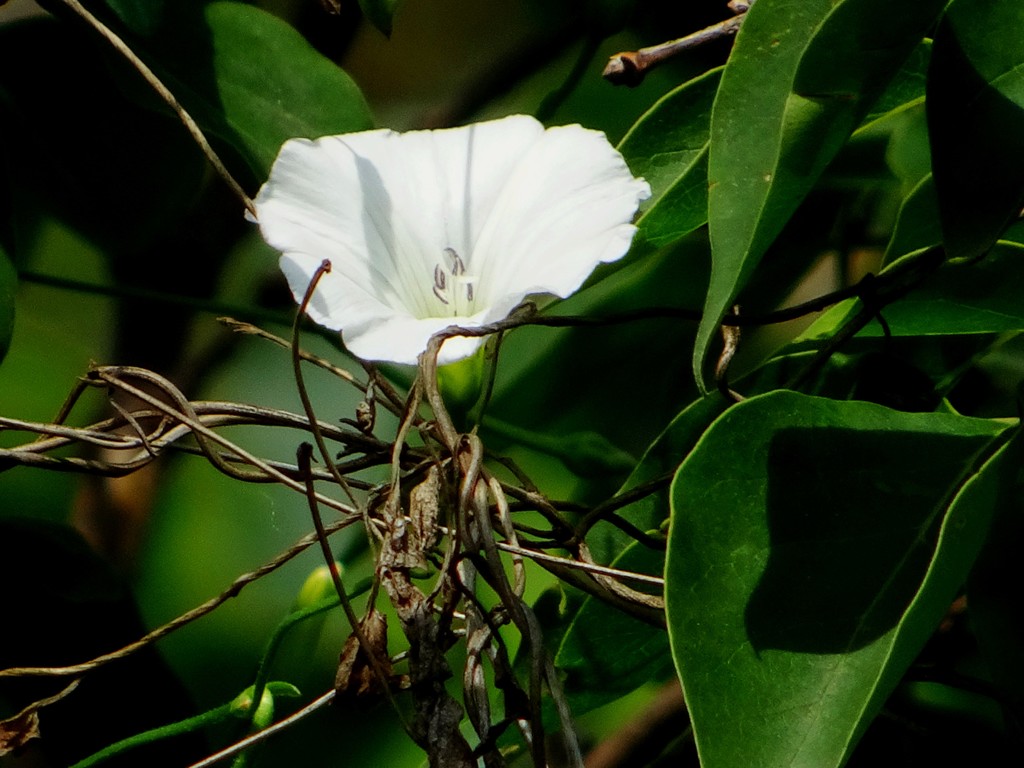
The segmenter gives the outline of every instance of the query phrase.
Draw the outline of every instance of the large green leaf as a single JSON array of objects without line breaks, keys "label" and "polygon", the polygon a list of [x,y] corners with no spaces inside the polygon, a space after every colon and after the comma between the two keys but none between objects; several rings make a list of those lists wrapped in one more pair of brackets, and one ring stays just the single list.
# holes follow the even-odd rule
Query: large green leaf
[{"label": "large green leaf", "polygon": [[215,129],[219,115],[231,131],[239,149],[252,163],[256,171],[266,173],[284,141],[293,137],[310,137],[361,130],[373,127],[369,109],[359,89],[343,70],[313,49],[299,33],[276,17],[253,7],[231,2],[216,2],[206,8],[205,17],[209,27],[218,103],[212,104],[215,116],[211,127]]},{"label": "large green leaf", "polygon": [[942,0],[930,0],[902,6],[898,15],[885,0],[811,0],[794,4],[786,0],[760,0],[748,13],[726,67],[712,113],[709,167],[709,222],[713,253],[711,281],[694,353],[694,374],[703,382],[705,359],[719,322],[775,237],[887,83],[917,44],[942,7]]},{"label": "large green leaf", "polygon": [[1020,141],[1024,125],[1024,3],[983,0],[957,0],[951,4],[937,32],[928,83],[927,102],[933,165],[946,248],[950,257],[974,257],[986,252],[1024,205],[1024,146]]},{"label": "large green leaf", "polygon": [[991,513],[988,484],[1004,470],[992,457],[1005,424],[942,414],[907,414],[866,403],[833,401],[779,391],[738,404],[715,423],[680,468],[672,487],[673,517],[666,568],[667,615],[672,649],[689,707],[703,768],[798,767],[825,768],[842,764],[861,733],[942,617],[983,542]]},{"label": "large green leaf", "polygon": [[[132,41],[134,50],[153,68],[205,132],[230,145],[246,163],[257,181],[264,179],[283,141],[293,137],[311,137],[362,130],[373,126],[366,100],[350,77],[333,62],[315,50],[293,27],[275,16],[250,5],[234,2],[199,3],[182,1],[142,17],[136,3],[116,3],[116,9],[141,37]],[[155,99],[134,75],[122,78],[123,87],[140,103],[157,104]]]},{"label": "large green leaf", "polygon": [[655,246],[664,245],[703,225],[707,220],[707,162],[711,109],[721,76],[722,69],[715,69],[678,87],[664,96],[647,111],[625,136],[618,146],[634,173],[646,179],[651,186],[652,197],[643,203],[637,224],[640,238]]}]

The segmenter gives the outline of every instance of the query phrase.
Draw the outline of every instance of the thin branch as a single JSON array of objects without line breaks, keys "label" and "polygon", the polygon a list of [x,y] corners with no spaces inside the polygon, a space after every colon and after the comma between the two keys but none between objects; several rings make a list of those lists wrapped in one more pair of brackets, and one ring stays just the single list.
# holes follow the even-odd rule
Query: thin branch
[{"label": "thin branch", "polygon": [[[188,425],[199,442],[208,460],[218,469],[229,476],[244,480],[251,480],[253,476],[240,472],[222,459],[217,452],[209,449],[207,441],[218,444],[232,451],[247,463],[291,489],[301,493],[306,492],[303,484],[277,471],[260,458],[244,450],[201,423],[188,402],[166,379],[144,369],[125,367],[100,367],[89,372],[93,378],[137,397],[158,410]],[[147,392],[131,385],[119,378],[124,373],[160,387],[179,404],[184,412],[178,411]],[[318,494],[317,499],[321,503],[347,514],[356,514],[356,510],[334,499]]]},{"label": "thin branch", "polygon": [[256,209],[252,200],[230,173],[211,146],[196,122],[182,106],[173,94],[156,75],[130,48],[120,37],[90,12],[77,0],[61,0],[64,4],[98,32],[103,37],[120,53],[124,56],[150,86],[178,117],[217,173],[242,202],[249,214],[256,217]]},{"label": "thin branch", "polygon": [[284,325],[290,324],[291,312],[275,310],[226,302],[208,298],[197,298],[177,293],[173,294],[124,284],[111,285],[47,274],[19,268],[18,281],[86,294],[121,299],[129,299],[152,304],[168,305],[213,314],[232,315]]},{"label": "thin branch", "polygon": [[[255,336],[272,342],[286,349],[292,349],[292,342],[247,322],[237,320],[231,317],[223,316],[216,319],[236,333]],[[357,379],[353,374],[323,358],[300,349],[299,354],[302,360],[308,361],[350,383],[362,390],[366,389],[368,384]],[[297,315],[301,317],[301,312]]]},{"label": "thin branch", "polygon": [[745,16],[745,12],[678,39],[633,51],[627,51],[613,54],[601,75],[613,85],[635,86],[640,84],[649,70],[668,59],[681,53],[720,39],[734,36],[740,27]]},{"label": "thin branch", "polygon": [[[612,519],[616,511],[662,490],[668,487],[675,474],[674,470],[622,492],[596,506],[588,512],[584,516],[576,526],[573,535],[574,540],[582,541],[590,529],[598,522],[604,520],[608,521],[624,530],[622,523],[627,524],[634,531],[627,531],[634,535],[637,529],[622,518],[618,518],[619,523]],[[648,545],[656,548],[663,549],[665,545],[664,540],[656,540],[641,531],[638,540],[647,541]]]},{"label": "thin branch", "polygon": [[[303,358],[299,344],[301,319],[305,314],[309,303],[321,278],[331,270],[330,260],[324,260],[314,274],[307,288],[294,319],[292,333],[291,349],[293,376],[303,409],[307,417],[310,430],[323,461],[339,486],[345,493],[354,507],[359,507],[358,502],[346,480],[339,472],[326,445],[323,435],[318,427],[318,421],[305,385],[301,365]],[[312,486],[312,476],[310,472],[305,493],[314,507],[313,515],[315,520],[320,516],[315,507],[316,501]],[[333,568],[333,558],[328,566]]]},{"label": "thin branch", "polygon": [[596,574],[651,584],[664,589],[664,579],[660,577],[603,566],[593,563],[588,563],[568,558],[554,556],[535,550],[502,542],[496,542],[497,548],[507,552],[529,558],[539,562],[544,562]]},{"label": "thin branch", "polygon": [[[114,652],[102,655],[80,664],[62,667],[17,667],[0,670],[0,677],[24,677],[28,676],[51,677],[78,676],[111,662],[125,657],[151,644],[184,626],[210,613],[228,600],[238,595],[246,586],[279,568],[318,541],[317,533],[313,533],[302,538],[287,550],[262,566],[235,579],[224,592],[147,634],[142,638]],[[345,519],[325,526],[325,534],[329,535],[351,524],[353,519]]]},{"label": "thin branch", "polygon": [[[80,428],[34,422],[0,416],[0,428],[34,433],[42,437],[22,445],[0,449],[0,471],[16,466],[34,466],[55,471],[82,472],[110,477],[124,476],[144,466],[165,450],[172,449],[180,452],[205,455],[202,449],[178,445],[178,441],[192,433],[191,427],[184,423],[155,429],[146,435],[145,442],[140,436],[115,432],[127,423],[123,417],[110,418]],[[237,426],[286,427],[309,432],[309,421],[304,417],[283,410],[241,403],[214,401],[193,401],[191,405],[201,424],[208,428]],[[387,462],[391,446],[374,437],[325,422],[317,422],[318,427],[325,436],[346,446],[346,451],[358,450],[365,455],[360,458],[337,464],[338,469],[350,472]],[[136,455],[127,460],[111,461],[73,457],[52,457],[44,454],[72,445],[77,442],[113,451],[136,451]],[[268,466],[293,479],[299,479],[297,467],[283,462],[264,460]],[[131,412],[136,420],[167,416],[163,410],[144,409]],[[245,477],[248,482],[278,482],[277,476],[256,475]],[[326,469],[315,469],[314,475],[317,480],[334,480]],[[244,458],[229,454],[218,454],[222,462],[245,462]],[[348,481],[355,487],[370,487],[351,477]]]},{"label": "thin branch", "polygon": [[247,737],[224,749],[188,767],[189,768],[207,768],[229,757],[236,755],[251,746],[267,739],[307,717],[327,705],[334,699],[336,692],[332,689],[323,694],[305,707],[295,713],[260,731]]}]

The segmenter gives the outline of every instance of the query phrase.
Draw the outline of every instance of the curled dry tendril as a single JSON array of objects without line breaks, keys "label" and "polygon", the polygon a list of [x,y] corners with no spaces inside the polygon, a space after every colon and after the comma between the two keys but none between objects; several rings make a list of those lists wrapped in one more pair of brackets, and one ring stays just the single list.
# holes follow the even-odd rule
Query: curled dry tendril
[{"label": "curled dry tendril", "polygon": [[[305,415],[244,403],[190,400],[168,379],[144,368],[97,365],[80,378],[54,423],[38,423],[0,416],[0,429],[23,432],[31,437],[15,447],[0,449],[0,470],[20,465],[118,478],[173,453],[203,456],[217,471],[242,482],[277,483],[305,496],[318,518],[322,507],[333,516],[265,565],[239,577],[217,596],[123,648],[64,667],[25,667],[0,670],[0,677],[80,677],[123,658],[212,612],[240,591],[319,542],[329,555],[328,536],[362,522],[376,550],[375,584],[362,618],[347,608],[355,641],[363,648],[377,682],[372,688],[393,698],[407,691],[414,703],[405,727],[435,765],[504,764],[496,741],[509,727],[519,730],[536,766],[547,764],[540,699],[544,690],[554,697],[571,765],[583,765],[560,684],[543,644],[540,625],[524,598],[526,558],[564,579],[657,624],[662,607],[660,597],[633,588],[634,579],[659,588],[661,580],[594,564],[577,525],[578,507],[547,498],[516,468],[517,485],[500,480],[481,438],[456,430],[437,385],[437,352],[444,339],[461,331],[455,328],[438,335],[421,358],[418,378],[406,394],[383,381],[371,365],[359,377],[255,327],[225,320],[232,328],[293,348],[297,384],[302,388],[300,365],[318,365],[399,417],[399,428],[391,437],[366,422],[320,420],[309,406]],[[223,428],[241,426],[288,430],[320,444],[322,464],[311,462],[308,448],[293,463],[262,458],[224,435]],[[389,599],[396,609],[408,647],[399,660],[388,659],[385,645],[362,632],[373,620],[376,599]],[[116,407],[110,417],[79,427],[68,423],[87,392],[101,392]],[[452,674],[448,651],[461,642],[466,652],[461,703],[448,693],[443,681]],[[514,667],[501,627],[518,632],[529,661],[525,674]],[[529,509],[538,510],[551,526],[543,531],[516,522]],[[615,502],[593,510],[586,526],[615,515]],[[470,332],[498,332],[534,314],[526,307],[498,329],[474,329]],[[383,467],[391,475],[383,485],[366,479],[365,469]],[[464,711],[477,736],[471,744],[460,728]],[[500,707],[487,694],[488,679],[498,688]],[[343,679],[339,671],[338,694],[355,695]],[[359,673],[357,658],[344,674]],[[83,447],[82,455],[66,455],[73,446]],[[424,569],[432,575],[432,582],[421,582]]]}]

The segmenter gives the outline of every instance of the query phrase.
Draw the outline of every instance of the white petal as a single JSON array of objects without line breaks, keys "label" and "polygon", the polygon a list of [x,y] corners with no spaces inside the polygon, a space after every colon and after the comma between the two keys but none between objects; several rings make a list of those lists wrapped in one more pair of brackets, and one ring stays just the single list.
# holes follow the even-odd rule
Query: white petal
[{"label": "white petal", "polygon": [[598,264],[617,260],[627,252],[635,232],[631,220],[640,202],[651,195],[647,182],[633,177],[621,155],[609,144],[603,133],[573,125],[548,129],[520,161],[491,212],[488,223],[477,245],[478,255],[486,259],[480,278],[485,290],[523,297],[531,293],[551,293],[564,298],[577,290]]},{"label": "white petal", "polygon": [[[339,330],[350,353],[367,360],[379,360],[414,365],[433,334],[454,325],[470,328],[488,324],[505,318],[518,302],[490,307],[471,317],[443,317],[419,319],[406,312],[384,308],[366,296],[365,291],[331,266],[332,270],[322,276],[307,312],[315,322],[333,330]],[[322,261],[309,256],[282,255],[280,263],[293,294],[300,301]],[[484,338],[456,337],[445,341],[439,353],[439,365],[469,357],[484,342]],[[336,316],[323,308],[334,305],[349,307],[360,319],[343,326]]]},{"label": "white petal", "polygon": [[[306,293],[311,277],[324,259],[331,260],[332,271],[322,277],[308,310],[319,324],[341,330],[351,352],[367,359],[414,363],[432,333],[454,324],[472,326],[500,320],[529,293],[550,292],[564,297],[578,288],[598,263],[622,257],[634,233],[629,222],[640,200],[650,194],[645,182],[634,178],[602,134],[575,126],[546,130],[533,117],[515,116],[462,128],[399,134],[385,130],[286,142],[256,200],[257,217],[266,241],[283,253],[280,264],[298,301]],[[471,354],[482,342],[476,339],[452,339],[441,349],[443,363]],[[446,282],[446,290],[434,290],[437,279]]]},{"label": "white petal", "polygon": [[[430,318],[423,320],[396,314],[375,322],[369,322],[365,325],[345,329],[342,334],[347,348],[353,355],[371,360],[382,360],[403,364],[416,364],[418,355],[426,349],[430,337],[435,333],[457,324],[464,327],[473,327],[481,324],[466,318]],[[444,341],[438,357],[438,363],[443,365],[470,356],[481,346],[485,339],[481,337],[455,337]],[[382,354],[381,350],[386,350],[386,355]]]}]

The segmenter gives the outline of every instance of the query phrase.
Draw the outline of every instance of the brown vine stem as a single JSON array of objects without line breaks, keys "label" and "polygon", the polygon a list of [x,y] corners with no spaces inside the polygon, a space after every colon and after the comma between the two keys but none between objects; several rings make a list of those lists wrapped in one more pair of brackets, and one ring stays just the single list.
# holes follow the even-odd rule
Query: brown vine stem
[{"label": "brown vine stem", "polygon": [[[277,471],[265,461],[246,451],[201,423],[188,401],[166,379],[142,368],[106,366],[92,369],[90,377],[134,396],[156,409],[184,424],[188,425],[208,460],[219,470],[228,476],[248,481],[268,476],[294,491],[305,493],[305,485]],[[121,378],[131,376],[162,387],[163,391],[177,402],[181,410],[177,410],[145,391],[130,385]],[[210,446],[215,443],[231,451],[247,464],[259,470],[263,475],[252,475],[239,472],[222,459]],[[317,494],[319,502],[346,514],[357,515],[357,510],[329,497]]]},{"label": "brown vine stem", "polygon": [[80,683],[80,679],[75,679],[57,694],[32,702],[13,716],[0,720],[0,758],[23,747],[27,742],[39,736],[39,710],[58,702],[71,694]]},{"label": "brown vine stem", "polygon": [[[544,553],[535,550],[498,541],[494,544],[498,549],[540,562],[551,563],[562,567],[571,568],[615,578],[637,581],[664,588],[664,578],[628,571]],[[443,532],[448,532],[443,526],[438,528]]]},{"label": "brown vine stem", "polygon": [[381,689],[406,731],[411,731],[403,713],[397,704],[392,693],[388,676],[384,664],[377,655],[377,650],[368,640],[361,623],[356,615],[342,580],[340,570],[331,550],[327,537],[327,532],[318,509],[314,489],[311,469],[312,447],[309,443],[301,443],[297,452],[298,459],[297,463],[305,478],[307,489],[306,496],[322,554],[340,603],[352,630],[369,661],[372,668],[380,683]]},{"label": "brown vine stem", "polygon": [[683,52],[722,38],[733,36],[740,28],[746,12],[745,8],[735,16],[678,39],[633,51],[620,52],[611,56],[602,74],[604,78],[614,85],[636,86],[640,84],[648,71],[668,59]]},{"label": "brown vine stem", "polygon": [[[714,377],[718,391],[729,401],[735,403],[744,399],[741,395],[730,388],[728,381],[728,369],[738,349],[741,338],[742,326],[721,324],[721,330],[723,341],[723,347],[715,367]],[[740,307],[736,305],[732,310],[733,317],[739,317]]]},{"label": "brown vine stem", "polygon": [[596,745],[586,758],[585,763],[586,768],[624,768],[628,766],[648,764],[658,757],[658,752],[663,745],[680,735],[689,736],[691,728],[687,723],[686,707],[678,680],[673,680],[663,686],[648,705],[609,737]]},{"label": "brown vine stem", "polygon": [[[125,657],[149,645],[182,627],[210,613],[228,600],[238,595],[246,586],[275,570],[318,542],[318,535],[314,533],[306,536],[272,560],[252,571],[236,578],[225,591],[149,633],[140,639],[113,652],[99,656],[80,664],[61,667],[16,667],[0,670],[0,677],[61,677],[82,675],[108,663]],[[353,523],[352,517],[323,526],[327,536]]]},{"label": "brown vine stem", "polygon": [[188,767],[189,768],[207,768],[229,757],[236,755],[251,746],[267,739],[317,711],[327,705],[334,699],[336,694],[335,690],[331,689],[314,700],[304,708],[256,733],[249,736],[214,754]]},{"label": "brown vine stem", "polygon": [[[28,421],[0,416],[0,429],[29,432],[38,435],[37,439],[19,446],[0,449],[0,472],[12,466],[40,466],[54,471],[85,472],[106,476],[123,476],[140,468],[153,460],[153,454],[143,450],[143,443],[138,435],[114,432],[125,424],[123,417],[109,418],[81,428]],[[267,427],[286,427],[307,431],[310,425],[305,417],[277,409],[240,403],[209,401],[193,401],[191,405],[200,422],[208,428],[236,425],[255,425]],[[390,451],[390,446],[374,438],[324,422],[319,422],[318,427],[325,436],[368,453]],[[137,451],[131,459],[114,463],[63,456],[44,455],[77,442],[115,451]],[[192,432],[187,424],[179,423],[147,436],[149,447],[158,454],[170,448],[187,453],[202,454],[202,449],[177,445],[176,441]],[[264,460],[272,469],[289,476],[297,476],[297,469],[282,462]],[[135,419],[144,419],[166,415],[161,411],[146,409],[132,412]],[[222,460],[230,463],[245,461],[238,456],[222,453]],[[313,471],[317,480],[333,478],[325,469]],[[277,482],[274,476],[249,478],[254,482]],[[363,462],[380,463],[376,460],[368,459]]]},{"label": "brown vine stem", "polygon": [[[318,421],[305,385],[301,365],[303,358],[299,342],[301,319],[305,314],[312,297],[321,278],[331,271],[331,262],[325,259],[316,271],[307,289],[293,321],[291,346],[293,373],[296,389],[308,420],[310,432],[321,455],[322,460],[339,486],[345,493],[354,507],[360,506],[347,481],[338,471],[318,425]],[[311,503],[315,505],[315,496],[310,485],[306,490],[311,499]],[[336,569],[332,557],[327,564],[333,574]],[[314,509],[314,520],[318,514]],[[312,478],[311,469],[308,477]]]},{"label": "brown vine stem", "polygon": [[227,169],[208,141],[196,122],[158,77],[131,49],[118,35],[90,12],[77,0],[61,0],[61,2],[93,28],[122,55],[178,117],[216,172],[241,201],[251,216],[256,217],[256,209],[252,200]]},{"label": "brown vine stem", "polygon": [[[637,501],[667,488],[675,475],[673,470],[618,494],[587,511],[577,524],[573,532],[573,541],[583,541],[590,529],[598,522],[604,520],[612,522],[610,518],[616,511]],[[657,541],[630,524],[627,529],[623,526],[622,530],[653,547],[664,548],[664,541]]]},{"label": "brown vine stem", "polygon": [[[216,319],[235,333],[250,335],[269,341],[283,348],[291,350],[292,342],[265,330],[251,323],[225,316]],[[367,383],[361,381],[348,371],[319,356],[315,355],[304,350],[298,350],[301,359],[314,364],[362,390],[366,389]]]}]

